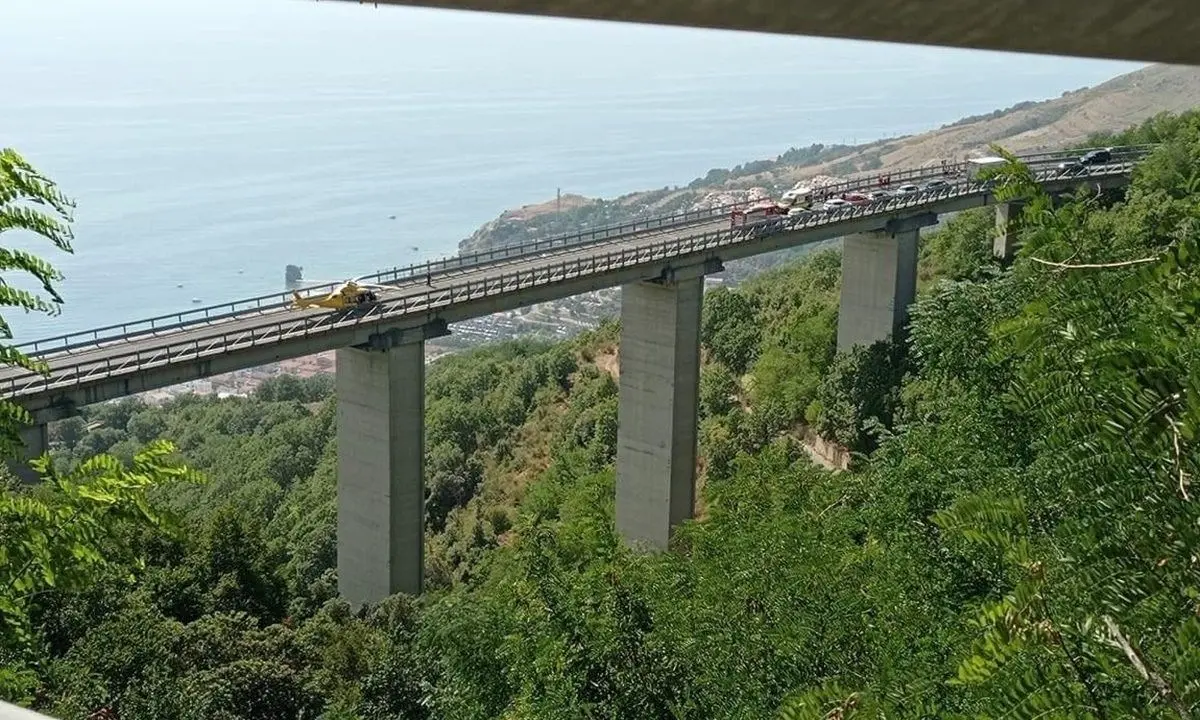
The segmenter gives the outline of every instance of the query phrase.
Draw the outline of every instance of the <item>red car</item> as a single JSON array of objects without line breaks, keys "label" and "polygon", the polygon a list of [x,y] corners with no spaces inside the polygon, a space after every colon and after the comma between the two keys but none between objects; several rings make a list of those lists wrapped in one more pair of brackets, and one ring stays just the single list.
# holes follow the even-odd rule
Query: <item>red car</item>
[{"label": "red car", "polygon": [[870,204],[873,201],[866,195],[859,192],[849,192],[842,195],[842,199],[843,199],[852,204],[861,206]]}]

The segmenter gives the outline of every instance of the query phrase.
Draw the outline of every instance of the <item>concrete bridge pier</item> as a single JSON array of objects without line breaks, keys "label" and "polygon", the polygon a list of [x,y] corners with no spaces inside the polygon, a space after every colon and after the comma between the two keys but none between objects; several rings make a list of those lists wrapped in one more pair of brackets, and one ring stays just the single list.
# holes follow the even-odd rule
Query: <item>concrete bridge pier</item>
[{"label": "concrete bridge pier", "polygon": [[996,232],[993,244],[993,256],[1003,262],[1010,262],[1015,254],[1017,234],[1017,221],[1026,203],[1022,200],[1013,200],[1008,202],[997,204],[995,209],[996,225]]},{"label": "concrete bridge pier", "polygon": [[889,222],[885,230],[848,236],[843,239],[842,272],[837,347],[841,351],[901,335],[908,319],[908,308],[915,299],[916,287],[919,229],[937,223],[937,216],[932,213]]},{"label": "concrete bridge pier", "polygon": [[339,593],[353,606],[377,602],[394,593],[420,594],[423,589],[424,507],[424,340],[447,333],[443,324],[440,328],[376,335],[366,345],[336,350],[337,435],[337,558]]},{"label": "concrete bridge pier", "polygon": [[45,422],[36,422],[20,431],[20,436],[23,446],[23,452],[20,456],[9,461],[8,466],[11,473],[20,481],[27,484],[34,484],[42,480],[29,464],[29,461],[40,456],[49,449],[48,426]]},{"label": "concrete bridge pier", "polygon": [[719,262],[714,261],[707,266],[674,272],[666,279],[632,283],[622,287],[615,515],[617,530],[628,544],[650,550],[666,550],[674,527],[694,514],[700,357],[700,325],[705,273],[719,272]]}]

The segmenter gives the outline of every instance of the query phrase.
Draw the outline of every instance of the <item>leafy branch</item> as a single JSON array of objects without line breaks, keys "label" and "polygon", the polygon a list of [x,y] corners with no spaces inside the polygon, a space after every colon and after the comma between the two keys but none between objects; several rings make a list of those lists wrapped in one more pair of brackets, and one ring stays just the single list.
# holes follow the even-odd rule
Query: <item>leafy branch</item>
[{"label": "leafy branch", "polygon": [[[75,204],[51,181],[40,173],[12,148],[0,148],[0,234],[15,231],[23,231],[48,241],[60,251],[73,254],[71,225]],[[60,312],[63,300],[54,284],[64,278],[54,266],[28,251],[0,248],[0,307],[16,308],[29,312],[38,312],[53,316]],[[33,418],[24,408],[6,399],[0,399],[0,452],[6,457],[16,457],[22,453],[21,428],[32,423]],[[45,362],[27,355],[5,341],[13,339],[12,326],[0,316],[0,364],[19,367],[45,376],[50,370]],[[13,285],[7,276],[15,273],[32,276],[49,298]]]}]

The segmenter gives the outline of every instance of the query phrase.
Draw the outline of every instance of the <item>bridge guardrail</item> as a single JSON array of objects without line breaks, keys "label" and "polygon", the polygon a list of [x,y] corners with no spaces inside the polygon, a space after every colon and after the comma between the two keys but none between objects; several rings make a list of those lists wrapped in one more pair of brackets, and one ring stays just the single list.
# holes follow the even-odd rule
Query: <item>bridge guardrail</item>
[{"label": "bridge guardrail", "polygon": [[[200,359],[250,347],[386,319],[395,319],[414,312],[428,313],[451,304],[551,283],[590,273],[613,270],[743,242],[753,237],[813,228],[877,214],[887,214],[989,190],[993,183],[964,181],[924,193],[896,197],[868,206],[855,206],[830,212],[813,213],[763,225],[721,230],[597,254],[528,270],[514,272],[386,301],[360,314],[348,316],[336,312],[312,316],[294,316],[286,321],[145,350],[134,350],[100,359],[54,368],[50,378],[31,373],[4,379],[0,385],[9,398],[80,384],[97,377],[110,377],[118,373],[147,370],[164,365]],[[1089,167],[1082,177],[1122,175],[1133,170],[1132,162]],[[1055,169],[1037,172],[1037,179],[1042,182],[1062,177]]]},{"label": "bridge guardrail", "polygon": [[[732,203],[716,207],[608,226],[519,245],[442,258],[377,272],[360,278],[365,282],[385,284],[419,279],[433,273],[437,274],[564,247],[576,246],[659,229],[667,229],[716,218],[736,207],[741,203]],[[286,291],[105,326],[21,343],[15,347],[32,356],[38,356],[163,331],[235,317],[254,310],[267,311],[282,309],[291,303],[291,291]],[[304,287],[304,293],[331,292],[340,282]]]},{"label": "bridge guardrail", "polygon": [[[739,202],[698,210],[608,226],[533,242],[462,255],[457,255],[377,272],[360,278],[366,282],[395,285],[430,275],[471,268],[498,260],[522,258],[553,249],[575,247],[659,229],[665,230],[710,221],[746,204]],[[209,324],[241,316],[251,311],[270,312],[284,310],[291,302],[291,292],[270,294],[50,337],[18,344],[17,349],[35,357],[146,336],[196,325]],[[953,176],[962,173],[964,163],[917,168],[886,173],[891,185],[906,180]],[[854,178],[820,188],[816,198],[821,199],[850,191],[875,187],[871,182],[877,175]],[[1024,162],[1037,164],[1078,156],[1079,151],[1055,151],[1019,156]],[[308,293],[331,292],[340,282],[303,288]],[[1142,146],[1113,148],[1114,160],[1121,153],[1146,153]]]},{"label": "bridge guardrail", "polygon": [[[878,186],[878,179],[881,175],[888,177],[890,187],[906,180],[922,180],[961,174],[967,165],[962,161],[955,161],[942,165],[937,164],[888,172],[878,172],[858,175],[841,182],[820,187],[821,195],[827,197],[835,193],[843,193],[851,190],[872,189]],[[1019,154],[1018,158],[1027,165],[1040,165],[1078,158],[1085,150],[1057,150],[1037,153]],[[1133,146],[1116,146],[1111,149],[1114,160],[1120,157],[1139,157],[1149,152],[1156,145],[1149,144]]]},{"label": "bridge guardrail", "polygon": [[[747,203],[735,202],[704,209],[602,227],[524,244],[447,257],[376,272],[359,278],[368,283],[395,284],[453,270],[466,269],[498,260],[519,258],[553,249],[578,246],[658,229],[668,229],[718,218]],[[237,317],[255,310],[266,312],[282,310],[291,303],[291,291],[284,291],[135,320],[19,343],[15,347],[28,355],[35,357],[113,342]],[[301,288],[306,293],[330,292],[341,283],[336,282]]]},{"label": "bridge guardrail", "polygon": [[[359,278],[367,283],[396,284],[410,280],[418,280],[428,275],[471,268],[505,259],[516,259],[543,252],[568,247],[575,247],[655,230],[668,230],[692,224],[697,224],[721,217],[747,203],[735,202],[704,209],[612,225],[519,245],[442,258],[376,272]],[[256,310],[264,312],[277,311],[291,305],[291,291],[284,291],[187,310],[29,341],[15,345],[18,349],[33,357],[129,339],[237,317]],[[300,288],[307,293],[329,292],[342,283],[336,282]]]}]

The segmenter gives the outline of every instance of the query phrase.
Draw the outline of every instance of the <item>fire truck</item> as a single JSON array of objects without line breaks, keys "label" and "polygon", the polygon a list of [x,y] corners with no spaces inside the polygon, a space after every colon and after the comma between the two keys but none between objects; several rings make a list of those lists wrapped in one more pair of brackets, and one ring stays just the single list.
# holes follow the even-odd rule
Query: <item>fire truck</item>
[{"label": "fire truck", "polygon": [[781,218],[787,216],[788,208],[772,200],[765,200],[750,205],[744,208],[735,209],[731,213],[731,228],[735,228],[758,224],[773,219]]}]

